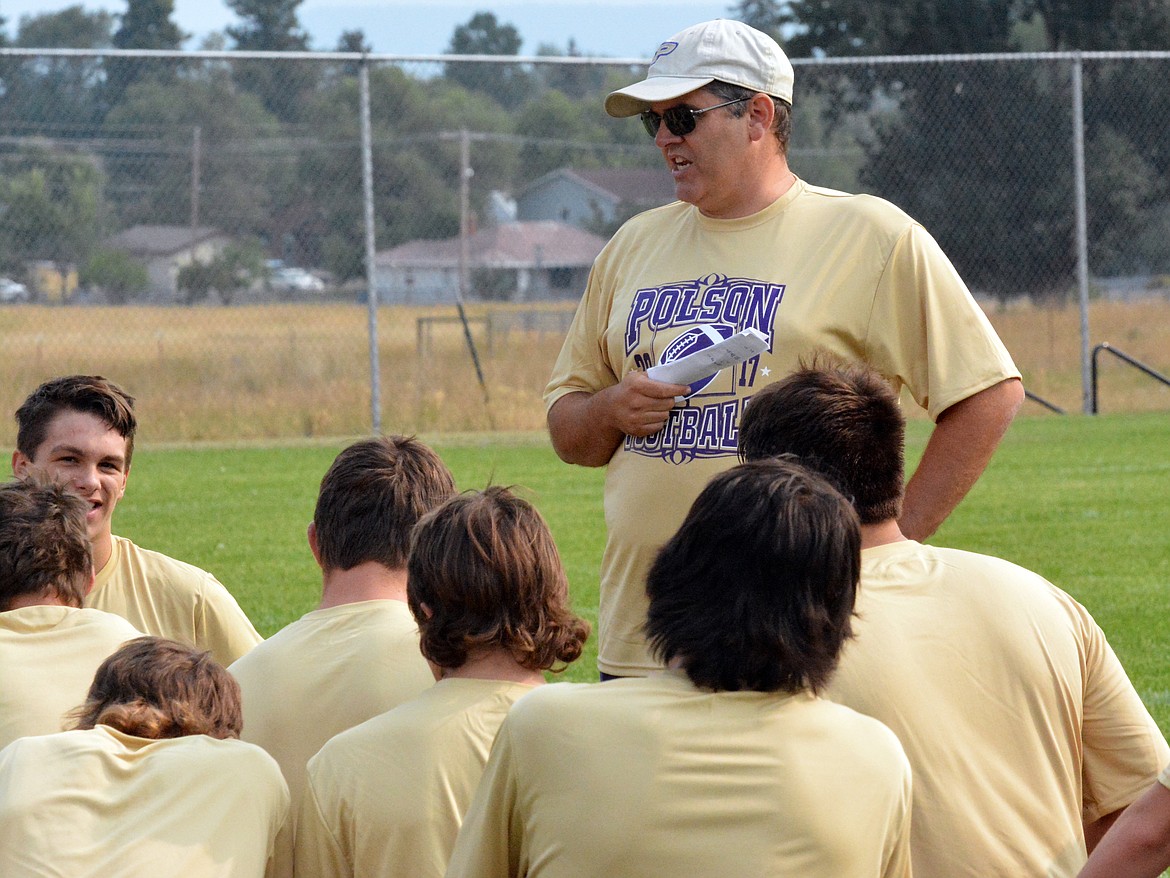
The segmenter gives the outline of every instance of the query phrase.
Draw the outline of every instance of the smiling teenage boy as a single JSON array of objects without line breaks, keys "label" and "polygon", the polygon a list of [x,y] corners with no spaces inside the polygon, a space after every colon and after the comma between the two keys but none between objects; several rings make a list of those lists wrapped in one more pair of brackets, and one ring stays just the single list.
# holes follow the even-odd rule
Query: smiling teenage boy
[{"label": "smiling teenage boy", "polygon": [[35,390],[17,410],[17,448],[12,457],[13,472],[20,479],[36,472],[62,482],[90,504],[85,521],[93,552],[96,581],[85,605],[123,616],[144,633],[174,639],[211,652],[215,660],[227,666],[262,640],[231,594],[210,574],[194,566],[142,548],[127,539],[112,534],[112,515],[125,490],[130,470],[136,426],[133,398],[117,385],[100,376],[73,375],[52,379]]}]

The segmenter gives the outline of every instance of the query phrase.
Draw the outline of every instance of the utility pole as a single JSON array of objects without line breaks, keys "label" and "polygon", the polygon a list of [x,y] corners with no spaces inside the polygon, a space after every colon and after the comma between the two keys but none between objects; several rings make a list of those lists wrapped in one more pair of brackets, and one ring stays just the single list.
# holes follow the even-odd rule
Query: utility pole
[{"label": "utility pole", "polygon": [[470,133],[466,128],[460,131],[460,241],[458,303],[461,312],[470,289],[469,275],[471,222],[470,215],[470,179],[475,174],[470,164]]},{"label": "utility pole", "polygon": [[193,245],[199,224],[200,214],[201,162],[201,126],[194,126],[193,130],[192,151],[192,164],[190,209],[190,223]]}]

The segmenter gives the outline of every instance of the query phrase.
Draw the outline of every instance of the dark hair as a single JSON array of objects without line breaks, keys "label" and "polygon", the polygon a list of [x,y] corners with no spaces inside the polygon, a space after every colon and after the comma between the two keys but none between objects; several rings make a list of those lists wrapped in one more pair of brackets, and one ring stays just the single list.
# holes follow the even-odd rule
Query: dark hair
[{"label": "dark hair", "polygon": [[9,609],[14,598],[25,595],[52,595],[68,606],[81,607],[93,572],[92,552],[85,517],[90,505],[64,486],[31,478],[0,485],[0,612]]},{"label": "dark hair", "polygon": [[[575,615],[569,605],[568,582],[552,537],[538,510],[506,488],[494,486],[483,491],[459,494],[423,518],[415,528],[408,567],[407,601],[419,625],[422,654],[440,667],[455,668],[464,664],[478,648],[495,647],[506,649],[515,661],[528,670],[553,670],[578,658],[591,628],[588,623]],[[421,605],[425,604],[432,614],[428,617]]]},{"label": "dark hair", "polygon": [[647,577],[649,608],[645,629],[652,648],[664,664],[678,658],[691,681],[709,690],[817,691],[828,682],[844,643],[852,634],[851,621],[860,569],[860,534],[857,516],[845,499],[824,479],[793,462],[774,460],[740,465],[715,477],[694,502],[681,528],[660,551]]},{"label": "dark hair", "polygon": [[903,454],[905,419],[896,393],[879,374],[859,365],[820,366],[803,364],[793,373],[752,395],[742,415],[738,441],[740,458],[747,461],[790,454],[831,481],[842,493],[851,498],[863,525],[899,518],[904,490],[904,463]]},{"label": "dark hair", "polygon": [[[768,94],[774,106],[774,117],[771,129],[778,142],[781,154],[787,156],[791,133],[791,105],[783,99]],[[716,79],[704,88],[722,101],[747,100],[760,92]],[[744,103],[729,105],[726,109],[735,117],[741,117],[747,110]]]},{"label": "dark hair", "polygon": [[95,415],[126,440],[126,467],[130,465],[137,425],[134,409],[134,399],[116,384],[101,376],[73,375],[52,379],[44,383],[26,398],[14,415],[18,425],[17,449],[30,460],[34,460],[36,452],[46,438],[50,422],[62,411],[70,410]]},{"label": "dark hair", "polygon": [[339,454],[322,480],[314,516],[317,544],[322,564],[326,569],[347,570],[367,561],[375,561],[391,569],[405,568],[408,558],[411,531],[419,518],[452,496],[457,491],[452,475],[436,453],[413,437],[389,436],[358,441]]},{"label": "dark hair", "polygon": [[160,637],[140,637],[126,643],[106,659],[98,669],[85,703],[71,713],[78,729],[91,729],[99,724],[108,725],[126,734],[153,739],[173,738],[201,734],[221,739],[238,738],[243,725],[240,688],[234,678],[205,651]]}]

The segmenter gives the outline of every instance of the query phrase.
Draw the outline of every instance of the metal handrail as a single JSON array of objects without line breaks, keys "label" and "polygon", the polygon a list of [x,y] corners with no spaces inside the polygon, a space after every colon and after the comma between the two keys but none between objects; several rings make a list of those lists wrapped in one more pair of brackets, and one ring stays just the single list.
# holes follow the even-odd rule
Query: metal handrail
[{"label": "metal handrail", "polygon": [[1142,372],[1170,387],[1170,378],[1162,374],[1156,370],[1106,343],[1100,343],[1092,350],[1091,365],[1091,414],[1095,415],[1099,413],[1098,400],[1098,355],[1102,350],[1110,353]]},{"label": "metal handrail", "polygon": [[1033,401],[1039,404],[1053,412],[1059,415],[1065,415],[1066,411],[1057,405],[1026,389],[1025,390],[1025,396],[1027,400]]}]

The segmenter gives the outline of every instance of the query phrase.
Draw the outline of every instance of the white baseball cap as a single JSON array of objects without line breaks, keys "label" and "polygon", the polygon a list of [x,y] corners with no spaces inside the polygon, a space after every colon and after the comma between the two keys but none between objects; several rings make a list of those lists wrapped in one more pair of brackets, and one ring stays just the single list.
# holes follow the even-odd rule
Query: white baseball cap
[{"label": "white baseball cap", "polygon": [[768,35],[739,21],[716,19],[686,28],[659,46],[649,66],[646,80],[608,94],[605,103],[606,113],[617,118],[636,115],[648,109],[651,103],[677,98],[718,80],[777,97],[791,104],[794,79],[793,67],[778,43]]}]

